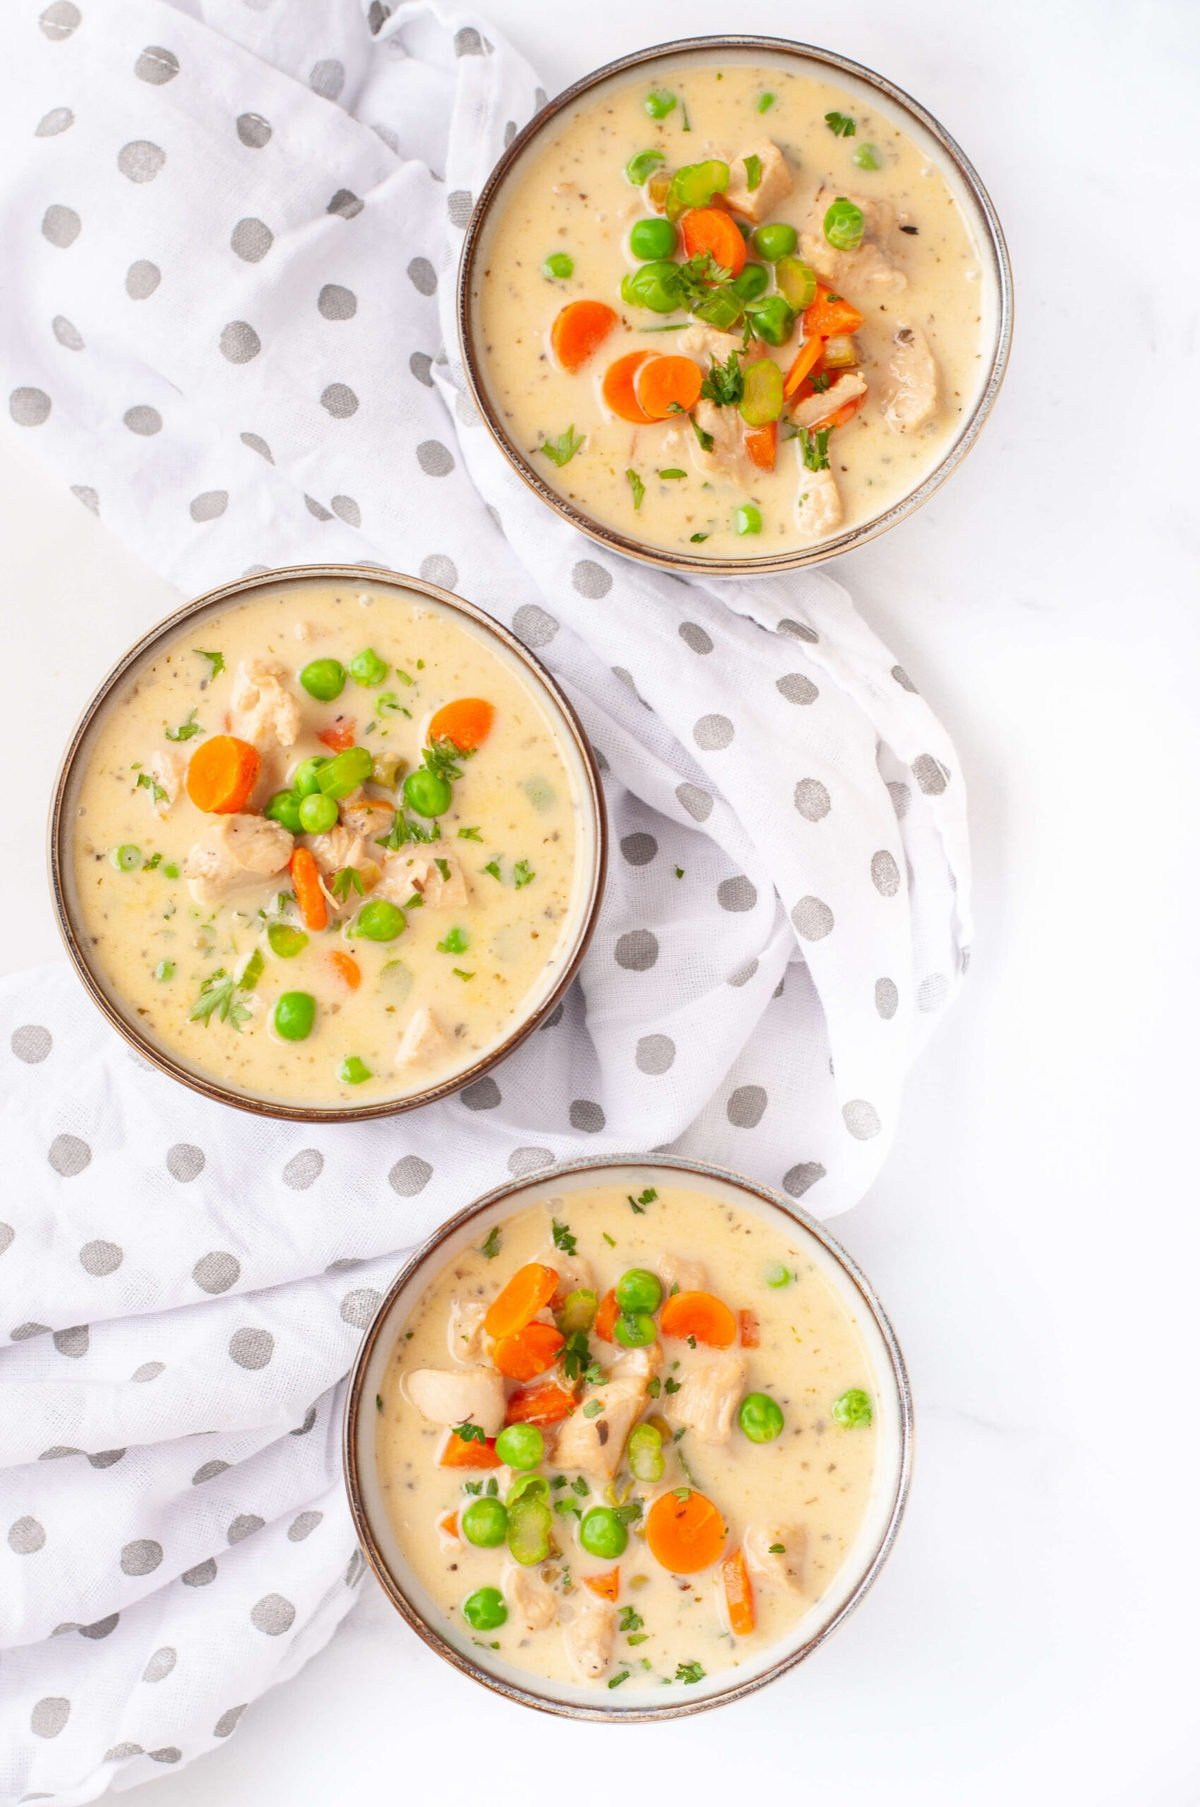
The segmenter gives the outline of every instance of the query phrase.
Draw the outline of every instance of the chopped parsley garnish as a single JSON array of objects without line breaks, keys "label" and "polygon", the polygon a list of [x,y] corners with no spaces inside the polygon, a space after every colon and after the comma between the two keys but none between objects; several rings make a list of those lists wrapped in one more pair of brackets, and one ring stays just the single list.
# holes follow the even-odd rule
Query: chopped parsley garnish
[{"label": "chopped parsley garnish", "polygon": [[681,879],[685,874],[685,869],[677,865],[674,868],[674,875],[677,879]]},{"label": "chopped parsley garnish", "polygon": [[552,1234],[555,1247],[569,1256],[576,1254],[577,1240],[564,1222],[554,1218],[552,1222]]},{"label": "chopped parsley garnish", "polygon": [[701,427],[694,415],[689,417],[701,449],[706,453],[712,453],[714,446],[714,439],[713,435]]},{"label": "chopped parsley garnish", "polygon": [[559,468],[565,467],[585,443],[585,437],[577,435],[572,424],[566,432],[553,439],[544,437],[542,442],[534,450],[543,453]]},{"label": "chopped parsley garnish", "polygon": [[513,870],[513,877],[515,888],[519,890],[532,882],[536,877],[536,873],[531,869],[527,860],[522,859],[515,862]]},{"label": "chopped parsley garnish", "polygon": [[246,963],[238,980],[238,988],[244,990],[254,990],[264,969],[265,962],[261,949],[256,948]]},{"label": "chopped parsley garnish", "polygon": [[681,479],[685,479],[687,474],[684,469],[675,467],[662,469],[657,472],[660,479],[668,480]]},{"label": "chopped parsley garnish", "polygon": [[464,826],[457,829],[457,838],[478,842],[482,840],[481,830],[476,826]]},{"label": "chopped parsley garnish", "polygon": [[502,882],[502,877],[498,859],[494,859],[484,865],[482,870],[495,878],[498,882]]},{"label": "chopped parsley garnish", "polygon": [[572,1382],[578,1379],[590,1362],[590,1348],[586,1331],[576,1330],[568,1337],[561,1353],[561,1357],[565,1378]]},{"label": "chopped parsley garnish", "polygon": [[626,470],[625,474],[632,491],[634,511],[639,510],[645,495],[645,484],[636,470],[631,467]]},{"label": "chopped parsley garnish", "polygon": [[476,976],[474,971],[468,971],[454,966],[452,969],[452,974],[462,981],[466,982],[471,980]]},{"label": "chopped parsley garnish", "polygon": [[251,1015],[249,1007],[235,1000],[234,992],[241,987],[223,968],[217,968],[202,982],[200,993],[189,1014],[189,1021],[203,1021],[208,1027],[214,1015],[221,1021],[230,1023],[238,1031]]},{"label": "chopped parsley garnish", "polygon": [[781,1554],[785,1553],[785,1546],[781,1543],[773,1543],[768,1548],[768,1553],[777,1554]]},{"label": "chopped parsley garnish", "polygon": [[814,393],[824,393],[831,387],[831,380],[828,372],[816,372],[810,379],[812,389]]},{"label": "chopped parsley garnish", "polygon": [[154,977],[160,981],[169,981],[174,975],[176,969],[174,960],[163,960],[158,963],[154,969]]},{"label": "chopped parsley garnish", "polygon": [[339,902],[344,902],[352,889],[360,895],[364,893],[363,877],[358,869],[352,866],[347,866],[340,869],[333,877],[330,883],[330,889],[333,895]]},{"label": "chopped parsley garnish", "polygon": [[480,1253],[488,1260],[494,1259],[500,1252],[502,1244],[501,1230],[499,1225],[494,1225],[488,1235],[480,1249]]},{"label": "chopped parsley garnish", "polygon": [[831,428],[817,430],[801,429],[800,437],[803,462],[806,469],[815,473],[829,468],[828,445]]},{"label": "chopped parsley garnish", "polygon": [[627,1502],[615,1508],[615,1517],[623,1524],[635,1523],[641,1518],[643,1511],[642,1501],[638,1498]]},{"label": "chopped parsley garnish", "polygon": [[705,1671],[699,1662],[681,1662],[677,1666],[675,1679],[688,1684],[697,1683],[705,1678]]},{"label": "chopped parsley garnish", "polygon": [[[632,1647],[648,1641],[649,1634],[642,1632],[631,1634],[627,1637],[628,1644]],[[649,1667],[648,1663],[643,1658],[643,1667]]]},{"label": "chopped parsley garnish", "polygon": [[449,738],[441,738],[423,749],[422,760],[425,767],[435,776],[447,782],[457,781],[462,775],[462,767],[460,762],[473,756],[473,750],[467,751],[460,748]]},{"label": "chopped parsley garnish", "polygon": [[649,1397],[657,1399],[660,1395],[661,1389],[661,1382],[657,1376],[650,1379],[647,1383],[647,1393]]},{"label": "chopped parsley garnish", "polygon": [[226,668],[224,656],[220,651],[208,651],[201,649],[192,649],[196,655],[208,661],[210,665],[209,677],[210,681],[220,675]]},{"label": "chopped parsley garnish", "polygon": [[664,1381],[664,1391],[669,1396],[679,1391],[681,1383],[669,1377]]},{"label": "chopped parsley garnish", "polygon": [[465,1421],[454,1427],[453,1434],[458,1437],[460,1441],[486,1443],[485,1431],[479,1426],[469,1421]]},{"label": "chopped parsley garnish", "polygon": [[742,401],[744,392],[744,381],[738,353],[734,350],[730,352],[724,363],[720,365],[715,358],[710,358],[710,369],[701,386],[701,396],[713,401],[717,406],[736,406]]},{"label": "chopped parsley garnish", "polygon": [[603,1240],[611,1247],[615,1247],[616,1245],[615,1239],[606,1232],[602,1232]]},{"label": "chopped parsley garnish", "polygon": [[374,842],[394,852],[407,843],[433,844],[441,839],[441,825],[435,822],[427,827],[415,821],[403,812],[397,811],[390,830],[386,835],[376,837]]},{"label": "chopped parsley garnish", "polygon": [[748,192],[753,192],[760,186],[762,177],[762,161],[756,154],[750,154],[743,159],[746,171],[747,185]]},{"label": "chopped parsley garnish", "polygon": [[592,1418],[598,1415],[603,1408],[601,1400],[592,1400],[583,1406],[582,1411],[585,1418]]},{"label": "chopped parsley garnish", "polygon": [[444,883],[448,883],[451,875],[449,861],[442,857],[435,857],[435,865]]},{"label": "chopped parsley garnish", "polygon": [[775,101],[776,97],[772,92],[764,92],[759,97],[756,110],[760,114],[764,114],[771,108]]},{"label": "chopped parsley garnish", "polygon": [[164,730],[167,740],[174,742],[185,742],[203,733],[203,729],[196,720],[197,711],[194,707],[189,713],[185,721],[175,728],[171,728],[164,721]]},{"label": "chopped parsley garnish", "polygon": [[151,793],[153,802],[157,804],[167,800],[167,793],[163,786],[147,772],[141,771],[137,779],[136,788],[148,789]]},{"label": "chopped parsley garnish", "polygon": [[626,1634],[641,1631],[644,1625],[644,1620],[632,1605],[627,1605],[621,1609],[619,1617],[619,1630]]},{"label": "chopped parsley garnish", "polygon": [[403,714],[411,719],[411,711],[401,704],[395,693],[391,691],[385,691],[380,693],[376,700],[376,709],[379,716],[398,713]]},{"label": "chopped parsley garnish", "polygon": [[575,1500],[564,1497],[553,1501],[553,1510],[560,1515],[573,1515],[582,1520],[582,1510]]},{"label": "chopped parsley garnish", "polygon": [[436,944],[437,951],[457,955],[467,951],[469,939],[465,932],[460,927],[452,927],[444,938]]},{"label": "chopped parsley garnish", "polygon": [[465,1493],[477,1496],[481,1495],[483,1490],[483,1485],[481,1481],[468,1481],[463,1484]]},{"label": "chopped parsley garnish", "polygon": [[607,1685],[609,1689],[614,1689],[630,1678],[631,1671],[624,1669],[609,1679]]},{"label": "chopped parsley garnish", "polygon": [[382,1413],[384,1409],[383,1400],[381,1394],[376,1394],[376,1408],[378,1412]]},{"label": "chopped parsley garnish", "polygon": [[628,1203],[635,1214],[645,1214],[646,1206],[656,1201],[658,1196],[656,1189],[652,1187],[646,1187],[636,1198],[631,1194],[627,1196]]},{"label": "chopped parsley garnish", "polygon": [[580,1475],[576,1479],[572,1484],[572,1489],[580,1498],[585,1497],[590,1494],[591,1490],[590,1485],[584,1476]]},{"label": "chopped parsley garnish", "polygon": [[824,119],[827,126],[836,137],[848,137],[856,135],[856,124],[854,119],[838,111],[834,110],[825,114]]},{"label": "chopped parsley garnish", "polygon": [[691,543],[701,543],[707,540],[710,535],[706,532],[695,532],[690,537]]}]

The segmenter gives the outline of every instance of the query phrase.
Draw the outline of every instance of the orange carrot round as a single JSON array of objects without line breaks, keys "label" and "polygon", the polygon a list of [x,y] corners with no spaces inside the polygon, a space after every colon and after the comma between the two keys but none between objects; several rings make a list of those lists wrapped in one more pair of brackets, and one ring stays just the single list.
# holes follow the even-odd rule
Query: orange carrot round
[{"label": "orange carrot round", "polygon": [[597,1575],[583,1577],[584,1585],[601,1598],[615,1603],[619,1595],[620,1573],[619,1566]]},{"label": "orange carrot round", "polygon": [[755,1611],[753,1590],[743,1551],[739,1548],[722,1562],[721,1574],[731,1631],[738,1636],[748,1635],[755,1629]]},{"label": "orange carrot round", "polygon": [[758,468],[768,471],[774,470],[777,454],[778,422],[772,421],[764,425],[749,429],[745,432],[744,441],[747,453],[751,460]]},{"label": "orange carrot round", "polygon": [[573,373],[587,362],[616,324],[618,317],[615,311],[606,304],[591,300],[579,300],[568,304],[557,315],[551,328],[551,346],[556,357],[564,369]]},{"label": "orange carrot round", "polygon": [[809,338],[816,336],[823,338],[853,334],[863,326],[863,315],[853,305],[824,285],[819,285],[816,298],[803,314],[804,333]]},{"label": "orange carrot round", "polygon": [[533,1380],[551,1367],[565,1344],[564,1335],[553,1325],[534,1320],[515,1333],[496,1340],[492,1353],[495,1366],[504,1377],[522,1382]]},{"label": "orange carrot round", "polygon": [[651,420],[662,420],[678,410],[689,411],[699,399],[703,376],[700,366],[689,357],[673,356],[652,356],[635,374],[633,385],[635,398]]},{"label": "orange carrot round", "polygon": [[346,751],[355,744],[355,724],[340,717],[333,725],[317,732],[317,738],[333,752]]},{"label": "orange carrot round", "polygon": [[722,1516],[711,1500],[697,1490],[684,1487],[662,1495],[652,1504],[646,1519],[646,1538],[649,1549],[661,1566],[676,1574],[692,1574],[709,1567],[720,1558],[726,1540],[726,1528]]},{"label": "orange carrot round", "polygon": [[361,984],[362,974],[360,966],[353,956],[343,950],[337,949],[330,952],[330,962],[350,990],[357,990]]},{"label": "orange carrot round", "polygon": [[524,1328],[552,1298],[559,1282],[555,1269],[539,1263],[528,1263],[517,1270],[489,1307],[483,1322],[485,1332],[496,1340],[513,1335]]},{"label": "orange carrot round", "polygon": [[431,745],[441,740],[449,740],[463,752],[471,752],[477,749],[487,737],[493,724],[495,713],[494,705],[485,699],[470,697],[458,699],[444,705],[436,711],[429,724],[428,740]]},{"label": "orange carrot round", "polygon": [[710,253],[716,263],[736,277],[746,264],[746,247],[742,235],[730,214],[720,209],[708,207],[694,209],[682,215],[681,226],[684,245],[689,257]]},{"label": "orange carrot round", "polygon": [[479,1469],[492,1469],[501,1465],[500,1459],[495,1453],[494,1438],[481,1442],[475,1439],[462,1439],[456,1430],[451,1430],[439,1458],[439,1465],[454,1468]]},{"label": "orange carrot round", "polygon": [[315,932],[325,929],[328,921],[328,904],[320,880],[320,873],[315,858],[309,849],[297,846],[290,857],[289,868],[293,889],[305,928]]},{"label": "orange carrot round", "polygon": [[821,359],[824,351],[824,342],[820,337],[810,335],[801,346],[785,378],[784,389],[785,398],[793,396]]},{"label": "orange carrot round", "polygon": [[635,394],[634,380],[639,369],[656,354],[645,351],[635,351],[624,354],[609,365],[602,382],[602,397],[609,409],[621,419],[636,424],[646,424],[651,418],[640,405]]},{"label": "orange carrot round", "polygon": [[238,813],[248,802],[258,778],[261,762],[257,749],[249,742],[230,735],[218,735],[202,742],[190,759],[186,775],[186,788],[191,801],[200,809],[209,813]]},{"label": "orange carrot round", "polygon": [[684,1339],[692,1336],[699,1343],[722,1348],[731,1346],[737,1338],[738,1326],[733,1313],[720,1299],[705,1291],[694,1290],[680,1292],[669,1297],[663,1306],[660,1317],[660,1328],[664,1335]]},{"label": "orange carrot round", "polygon": [[615,1290],[610,1290],[601,1301],[596,1313],[593,1326],[596,1335],[605,1342],[612,1343],[614,1339],[614,1329],[619,1313]]},{"label": "orange carrot round", "polygon": [[507,1402],[505,1416],[506,1424],[523,1423],[545,1426],[561,1422],[573,1412],[577,1402],[574,1394],[553,1382],[547,1382],[540,1385],[519,1389],[510,1396]]}]

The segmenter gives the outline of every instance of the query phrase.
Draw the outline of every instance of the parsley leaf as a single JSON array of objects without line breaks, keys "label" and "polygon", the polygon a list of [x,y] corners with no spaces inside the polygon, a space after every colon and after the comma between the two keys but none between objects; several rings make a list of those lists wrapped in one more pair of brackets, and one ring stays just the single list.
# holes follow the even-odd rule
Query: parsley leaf
[{"label": "parsley leaf", "polygon": [[578,1329],[568,1337],[561,1353],[561,1357],[565,1379],[573,1382],[578,1379],[590,1362],[590,1349],[586,1332]]},{"label": "parsley leaf", "polygon": [[452,927],[444,938],[436,944],[437,951],[457,955],[467,951],[469,939],[465,932],[460,927]]},{"label": "parsley leaf", "polygon": [[167,740],[174,742],[182,742],[187,741],[203,733],[203,729],[196,720],[197,710],[193,708],[184,722],[177,727],[173,729],[164,722],[164,730]]},{"label": "parsley leaf", "polygon": [[385,691],[380,693],[376,699],[376,711],[381,716],[398,713],[403,714],[411,719],[411,711],[401,703],[393,691]]},{"label": "parsley leaf", "polygon": [[495,878],[498,882],[502,882],[501,873],[498,859],[495,859],[485,864],[482,870]]},{"label": "parsley leaf", "polygon": [[209,677],[210,681],[218,676],[225,670],[226,666],[223,654],[219,651],[206,651],[202,649],[192,649],[196,655],[206,659],[210,664],[210,670]]},{"label": "parsley leaf", "polygon": [[459,748],[456,743],[447,738],[441,738],[423,749],[422,760],[425,767],[435,776],[449,783],[462,777],[462,767],[460,762],[473,756],[473,749],[469,751]]},{"label": "parsley leaf", "polygon": [[634,511],[639,510],[645,495],[645,484],[636,470],[631,467],[626,470],[625,475],[632,489]]},{"label": "parsley leaf", "polygon": [[374,838],[376,843],[394,852],[407,843],[433,844],[441,839],[441,825],[435,822],[426,827],[398,810],[388,834]]},{"label": "parsley leaf", "polygon": [[214,1015],[221,1021],[230,1023],[238,1031],[252,1013],[247,1006],[234,1000],[235,980],[222,968],[217,968],[202,982],[200,993],[189,1014],[189,1021],[203,1021],[208,1027]]},{"label": "parsley leaf", "polygon": [[801,429],[800,437],[803,462],[806,469],[815,473],[829,468],[828,445],[831,428],[817,430]]},{"label": "parsley leaf", "polygon": [[825,114],[824,119],[827,126],[836,137],[848,137],[856,135],[856,124],[854,119],[838,111],[834,110]]},{"label": "parsley leaf", "polygon": [[701,449],[706,453],[712,453],[714,446],[714,439],[713,435],[701,427],[695,417],[691,416],[691,422]]},{"label": "parsley leaf", "polygon": [[452,970],[452,974],[464,982],[469,981],[475,977],[475,971],[467,971],[455,966]]},{"label": "parsley leaf", "polygon": [[607,1685],[609,1689],[614,1689],[630,1678],[631,1671],[626,1669],[621,1671],[609,1679]]},{"label": "parsley leaf", "polygon": [[768,1547],[769,1553],[776,1554],[780,1554],[785,1553],[785,1546],[781,1543],[773,1543]]},{"label": "parsley leaf", "polygon": [[565,467],[585,443],[585,437],[577,435],[573,425],[555,439],[544,437],[542,442],[534,450],[543,453],[559,468]]},{"label": "parsley leaf", "polygon": [[499,1254],[502,1244],[501,1230],[499,1225],[494,1225],[490,1231],[480,1251],[485,1258],[489,1260],[493,1259]]},{"label": "parsley leaf", "polygon": [[479,842],[483,839],[479,828],[475,826],[464,826],[457,829],[457,838]]},{"label": "parsley leaf", "polygon": [[569,1256],[573,1256],[576,1252],[577,1240],[564,1222],[554,1218],[552,1222],[552,1234],[555,1247]]},{"label": "parsley leaf", "polygon": [[695,532],[690,537],[691,543],[703,543],[710,535],[706,532]]},{"label": "parsley leaf", "polygon": [[658,1197],[656,1189],[652,1187],[646,1187],[636,1199],[631,1194],[626,1196],[633,1212],[639,1215],[645,1214],[646,1206],[656,1201]]},{"label": "parsley leaf", "polygon": [[695,1661],[681,1662],[677,1666],[675,1679],[688,1684],[697,1683],[705,1678],[705,1671],[700,1663]]},{"label": "parsley leaf", "polygon": [[684,469],[675,467],[662,469],[657,472],[660,479],[669,480],[686,478],[687,473]]},{"label": "parsley leaf", "polygon": [[451,875],[449,861],[441,857],[436,857],[434,862],[444,883],[448,883]]},{"label": "parsley leaf", "polygon": [[619,1630],[623,1633],[639,1632],[644,1627],[644,1620],[632,1605],[627,1605],[620,1610],[619,1621]]},{"label": "parsley leaf", "polygon": [[360,896],[365,892],[361,873],[354,866],[347,866],[342,868],[335,874],[330,883],[330,891],[339,902],[345,902],[352,887]]},{"label": "parsley leaf", "polygon": [[714,402],[718,406],[737,405],[743,400],[744,388],[743,375],[737,350],[730,352],[724,363],[719,365],[715,357],[710,358],[711,367],[701,386],[701,396]]},{"label": "parsley leaf", "polygon": [[465,1420],[453,1428],[453,1433],[460,1441],[486,1443],[485,1431],[480,1426]]},{"label": "parsley leaf", "polygon": [[828,372],[818,372],[811,376],[810,381],[813,393],[824,393],[830,388],[831,380]]},{"label": "parsley leaf", "polygon": [[530,867],[527,860],[521,859],[514,863],[513,876],[515,888],[519,890],[533,881],[537,875]]},{"label": "parsley leaf", "polygon": [[150,790],[154,804],[167,801],[167,793],[163,786],[156,781],[149,773],[142,771],[139,775],[136,782],[136,788],[144,788]]},{"label": "parsley leaf", "polygon": [[748,192],[753,192],[760,186],[762,177],[762,161],[757,155],[750,154],[743,159],[746,171]]}]

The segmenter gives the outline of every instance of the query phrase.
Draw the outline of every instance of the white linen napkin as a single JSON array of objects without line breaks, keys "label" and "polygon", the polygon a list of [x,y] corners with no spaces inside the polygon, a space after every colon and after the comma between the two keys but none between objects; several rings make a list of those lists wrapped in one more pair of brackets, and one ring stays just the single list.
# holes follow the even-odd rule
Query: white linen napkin
[{"label": "white linen napkin", "polygon": [[906,1069],[965,968],[969,935],[964,796],[953,748],[906,676],[824,573],[740,583],[686,583],[600,552],[547,512],[505,468],[468,398],[453,336],[453,276],[464,223],[494,157],[543,99],[529,70],[480,17],[427,4],[272,8],[267,0],[18,0],[6,24],[13,78],[1,120],[0,230],[12,279],[0,352],[10,414],[91,509],[188,592],[256,567],[313,560],[374,561],[457,588],[521,634],[565,683],[603,760],[614,855],[602,920],[580,977],[558,1016],[495,1073],[456,1098],[389,1122],[316,1129],[254,1120],[204,1102],[149,1069],[109,1031],[64,966],[16,977],[0,990],[7,1195],[0,1232],[0,1793],[82,1803],[196,1755],[231,1734],[248,1702],[298,1669],[348,1610],[361,1569],[340,1491],[340,1382],[400,1252],[472,1194],[568,1155],[668,1147],[749,1172],[827,1217],[860,1198],[889,1146]]}]

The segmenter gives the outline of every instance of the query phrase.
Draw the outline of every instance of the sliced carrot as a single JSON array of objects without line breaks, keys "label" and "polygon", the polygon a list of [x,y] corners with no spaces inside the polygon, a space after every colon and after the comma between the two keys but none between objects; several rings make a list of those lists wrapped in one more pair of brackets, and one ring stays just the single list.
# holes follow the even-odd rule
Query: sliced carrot
[{"label": "sliced carrot", "polygon": [[774,470],[777,454],[778,424],[775,420],[764,425],[749,429],[745,432],[744,441],[747,453],[751,460],[758,468],[768,471]]},{"label": "sliced carrot", "polygon": [[442,740],[449,740],[463,752],[474,752],[487,737],[493,724],[495,713],[494,705],[485,699],[471,697],[458,699],[443,706],[436,711],[430,722],[427,737],[431,745]]},{"label": "sliced carrot", "polygon": [[645,424],[651,418],[640,405],[635,394],[634,379],[639,369],[657,354],[645,351],[634,351],[621,356],[608,367],[602,383],[602,398],[612,412],[622,419],[635,424]]},{"label": "sliced carrot", "polygon": [[819,430],[844,426],[853,418],[864,404],[866,399],[866,391],[849,400],[828,416],[817,423],[812,430]]},{"label": "sliced carrot", "polygon": [[331,963],[349,989],[356,990],[361,986],[362,974],[361,969],[356,959],[348,953],[339,949],[331,952],[329,957]]},{"label": "sliced carrot", "polygon": [[690,411],[699,399],[703,376],[700,366],[692,359],[682,356],[653,356],[635,374],[633,383],[635,398],[651,420],[662,420],[677,411]]},{"label": "sliced carrot", "polygon": [[557,315],[551,327],[551,345],[555,355],[564,369],[574,372],[587,362],[617,323],[618,315],[608,304],[591,300],[579,300],[568,304]]},{"label": "sliced carrot", "polygon": [[803,317],[804,331],[807,338],[817,337],[826,338],[841,335],[851,335],[863,326],[863,316],[853,305],[824,285],[819,285],[816,298],[805,311]]},{"label": "sliced carrot", "polygon": [[187,769],[186,788],[191,801],[200,809],[210,813],[237,813],[246,806],[257,780],[261,763],[257,749],[250,743],[231,735],[217,735],[203,742],[192,756]]},{"label": "sliced carrot", "polygon": [[682,1487],[657,1498],[646,1517],[646,1539],[651,1552],[663,1567],[676,1574],[692,1574],[710,1566],[720,1558],[725,1543],[726,1529],[722,1516],[710,1499],[694,1489]]},{"label": "sliced carrot", "polygon": [[614,1339],[614,1329],[619,1313],[615,1290],[610,1290],[601,1301],[596,1313],[593,1326],[595,1333],[601,1340],[612,1343]]},{"label": "sliced carrot", "polygon": [[619,1595],[620,1567],[616,1567],[602,1574],[583,1577],[584,1583],[591,1591],[601,1598],[615,1603]]},{"label": "sliced carrot", "polygon": [[760,1344],[760,1334],[759,1321],[756,1314],[749,1310],[741,1310],[737,1313],[740,1346],[744,1348],[758,1348]]},{"label": "sliced carrot", "polygon": [[346,751],[355,744],[355,724],[340,717],[333,725],[317,732],[317,738],[334,752]]},{"label": "sliced carrot", "polygon": [[784,389],[784,397],[791,397],[815,368],[823,354],[824,347],[823,340],[818,336],[809,336],[802,345],[785,378]]},{"label": "sliced carrot", "polygon": [[505,1415],[506,1423],[527,1423],[539,1426],[546,1426],[560,1422],[573,1412],[577,1402],[574,1394],[553,1382],[547,1382],[537,1386],[519,1389],[511,1395],[507,1402]]},{"label": "sliced carrot", "polygon": [[517,1270],[489,1307],[483,1322],[484,1332],[496,1339],[510,1336],[523,1329],[552,1298],[558,1284],[558,1273],[552,1268],[540,1263],[528,1263]]},{"label": "sliced carrot", "polygon": [[315,858],[308,848],[296,847],[291,857],[289,867],[294,892],[305,928],[311,931],[322,931],[328,923],[328,905],[321,883],[319,870]]},{"label": "sliced carrot", "polygon": [[438,1520],[438,1530],[448,1538],[457,1539],[459,1535],[458,1522],[458,1515],[456,1511],[452,1511]]},{"label": "sliced carrot", "polygon": [[680,223],[684,245],[689,257],[710,253],[716,263],[736,277],[744,268],[746,261],[745,242],[730,213],[714,207],[691,209],[683,215]]},{"label": "sliced carrot", "polygon": [[706,1291],[692,1290],[672,1294],[664,1304],[660,1317],[660,1327],[664,1335],[680,1338],[693,1337],[699,1343],[722,1348],[731,1346],[737,1338],[738,1326],[733,1313],[721,1300]]},{"label": "sliced carrot", "polygon": [[493,1438],[482,1442],[472,1439],[462,1439],[455,1429],[451,1431],[439,1458],[439,1465],[459,1469],[491,1469],[501,1466],[500,1458],[496,1455]]},{"label": "sliced carrot", "polygon": [[755,1611],[753,1590],[743,1551],[739,1549],[722,1561],[721,1572],[730,1627],[734,1634],[740,1636],[749,1635],[755,1629]]},{"label": "sliced carrot", "polygon": [[495,1367],[507,1378],[523,1382],[531,1380],[544,1373],[553,1365],[565,1343],[564,1335],[553,1325],[534,1320],[518,1331],[496,1341],[492,1353]]}]

